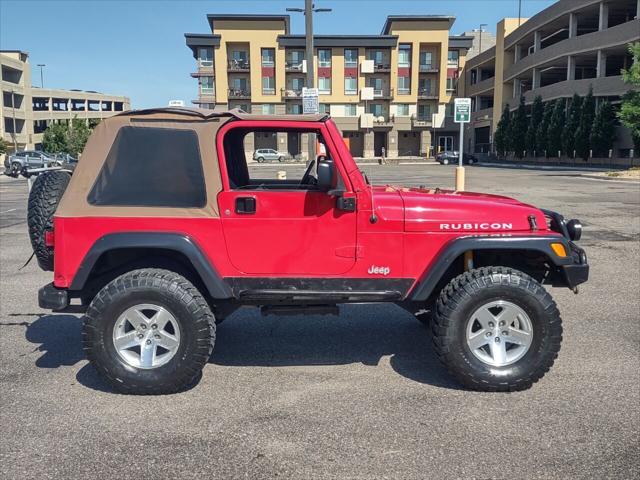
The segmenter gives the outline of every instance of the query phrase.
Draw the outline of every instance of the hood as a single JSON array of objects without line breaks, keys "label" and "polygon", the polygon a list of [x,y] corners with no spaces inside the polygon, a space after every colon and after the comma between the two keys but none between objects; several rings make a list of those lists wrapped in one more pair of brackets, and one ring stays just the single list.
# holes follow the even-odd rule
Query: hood
[{"label": "hood", "polygon": [[545,215],[539,209],[508,197],[470,192],[459,192],[447,190],[433,190],[417,188],[396,188],[404,203],[405,221],[405,231],[412,231],[450,233],[493,233],[526,232],[531,231],[530,215],[535,218],[538,229],[547,230]]}]

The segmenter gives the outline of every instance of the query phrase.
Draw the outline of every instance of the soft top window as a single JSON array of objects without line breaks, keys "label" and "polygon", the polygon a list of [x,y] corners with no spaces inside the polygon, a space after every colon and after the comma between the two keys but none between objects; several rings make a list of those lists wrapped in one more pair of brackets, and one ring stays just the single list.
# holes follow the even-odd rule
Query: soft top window
[{"label": "soft top window", "polygon": [[206,203],[206,191],[197,134],[192,130],[125,126],[120,129],[88,197],[88,203],[95,205],[171,207],[204,207]]}]

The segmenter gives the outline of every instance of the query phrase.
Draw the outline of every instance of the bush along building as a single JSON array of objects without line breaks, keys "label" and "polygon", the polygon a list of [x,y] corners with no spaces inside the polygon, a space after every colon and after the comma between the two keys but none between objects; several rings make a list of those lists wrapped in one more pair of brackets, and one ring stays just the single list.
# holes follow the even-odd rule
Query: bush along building
[{"label": "bush along building", "polygon": [[550,158],[564,157],[581,159],[640,156],[634,145],[632,130],[619,112],[626,110],[622,105],[630,96],[629,91],[640,91],[640,86],[622,73],[632,69],[634,58],[629,46],[640,41],[640,0],[561,0],[529,19],[504,19],[497,25],[496,46],[472,58],[465,64],[465,93],[472,98],[472,120],[465,133],[466,147],[478,153],[496,152],[504,156]]},{"label": "bush along building", "polygon": [[[328,113],[335,119],[354,158],[380,156],[384,150],[388,157],[427,156],[435,150],[453,150],[458,148],[458,127],[453,121],[453,99],[465,95],[464,82],[460,82],[468,50],[473,46],[473,36],[450,36],[453,16],[388,16],[379,35],[315,35],[314,63],[316,86],[319,90],[321,111]],[[224,110],[238,107],[248,112],[264,114],[302,114],[302,88],[306,85],[305,36],[291,34],[288,15],[207,15],[211,33],[184,35],[195,60],[195,68],[191,76],[198,80],[197,98],[192,102],[204,108]],[[253,137],[245,148],[249,152],[261,148],[272,148],[295,157],[306,158],[308,142],[303,134],[264,132]]]}]

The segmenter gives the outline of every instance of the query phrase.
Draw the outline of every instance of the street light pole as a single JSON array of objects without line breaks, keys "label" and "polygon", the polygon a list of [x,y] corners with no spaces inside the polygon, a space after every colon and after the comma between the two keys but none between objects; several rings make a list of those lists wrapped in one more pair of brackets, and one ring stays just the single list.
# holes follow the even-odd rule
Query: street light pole
[{"label": "street light pole", "polygon": [[[325,8],[315,8],[312,0],[305,0],[305,8],[287,8],[286,11],[304,13],[305,17],[305,37],[306,51],[305,55],[307,64],[307,69],[306,80],[307,88],[314,88],[315,81],[314,74],[314,49],[313,26],[313,12],[331,12],[333,9]],[[308,144],[309,159],[314,158],[315,144],[315,134],[309,134],[309,146]]]},{"label": "street light pole", "polygon": [[43,67],[47,66],[45,65],[47,64],[37,64],[38,67],[40,67],[41,84],[41,88],[44,88],[43,83]]}]

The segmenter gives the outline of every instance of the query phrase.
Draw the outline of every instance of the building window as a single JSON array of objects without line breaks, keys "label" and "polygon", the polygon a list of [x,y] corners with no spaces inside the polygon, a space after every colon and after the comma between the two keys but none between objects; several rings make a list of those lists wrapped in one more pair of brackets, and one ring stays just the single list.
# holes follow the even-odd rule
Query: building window
[{"label": "building window", "polygon": [[420,55],[420,68],[424,70],[429,70],[433,68],[432,59],[432,52],[421,52]]},{"label": "building window", "polygon": [[261,58],[262,66],[265,67],[273,67],[275,64],[275,49],[271,48],[264,48],[262,49],[261,50]]},{"label": "building window", "polygon": [[357,79],[354,77],[345,77],[345,94],[357,94]]},{"label": "building window", "polygon": [[200,105],[200,108],[213,110],[215,106],[215,104],[211,103],[205,103]]},{"label": "building window", "polygon": [[384,112],[383,105],[381,104],[369,104],[369,113],[373,114],[374,117],[378,117],[383,116]]},{"label": "building window", "polygon": [[203,95],[213,95],[214,93],[214,88],[213,77],[209,76],[205,76],[207,77],[201,77],[200,80],[200,94]]},{"label": "building window", "polygon": [[286,68],[298,71],[303,71],[304,51],[298,50],[287,51]]},{"label": "building window", "polygon": [[428,78],[424,79],[420,79],[419,84],[419,95],[425,96],[427,95],[431,95],[433,94],[432,87],[432,79]]},{"label": "building window", "polygon": [[454,108],[454,103],[450,103],[446,105],[446,110],[445,112],[447,117],[452,117],[454,116],[454,112],[455,106]]},{"label": "building window", "polygon": [[419,120],[431,120],[432,111],[431,110],[431,105],[427,104],[420,104],[422,105],[418,105],[417,115]]},{"label": "building window", "polygon": [[265,95],[275,95],[275,77],[271,76],[266,76],[268,77],[262,77],[262,94]]},{"label": "building window", "polygon": [[457,83],[458,79],[456,78],[447,78],[446,86],[446,90],[449,92],[451,92],[455,91],[457,87]]},{"label": "building window", "polygon": [[348,117],[353,117],[357,116],[357,105],[355,104],[346,104],[344,107],[345,116]]},{"label": "building window", "polygon": [[320,77],[318,80],[319,93],[326,94],[330,94],[331,92],[331,78],[327,77]]},{"label": "building window", "polygon": [[263,104],[262,107],[262,114],[267,115],[274,115],[275,113],[275,104]]},{"label": "building window", "polygon": [[410,93],[410,77],[406,76],[402,77],[398,77],[398,94],[402,95],[406,95]]},{"label": "building window", "polygon": [[458,68],[459,64],[459,52],[456,50],[452,50],[448,51],[448,67],[453,68]]},{"label": "building window", "polygon": [[231,53],[230,67],[233,69],[249,69],[248,52],[246,51],[234,50]]},{"label": "building window", "polygon": [[248,93],[247,83],[247,79],[242,77],[234,77],[231,83],[233,92],[231,93],[238,95],[244,95]]},{"label": "building window", "polygon": [[301,104],[293,104],[288,106],[288,113],[291,114],[301,114],[303,113],[303,109]]},{"label": "building window", "polygon": [[397,104],[397,115],[400,116],[409,116],[409,104]]},{"label": "building window", "polygon": [[398,67],[410,67],[411,63],[411,45],[400,45],[398,55]]},{"label": "building window", "polygon": [[344,51],[344,55],[345,67],[357,67],[358,61],[358,50],[356,49],[345,49]]},{"label": "building window", "polygon": [[213,67],[213,48],[198,47],[198,61],[200,67]]},{"label": "building window", "polygon": [[318,52],[318,66],[321,67],[331,67],[331,50],[329,49],[319,49]]},{"label": "building window", "polygon": [[301,77],[295,77],[291,79],[291,88],[294,92],[301,93],[305,83],[305,79]]}]

